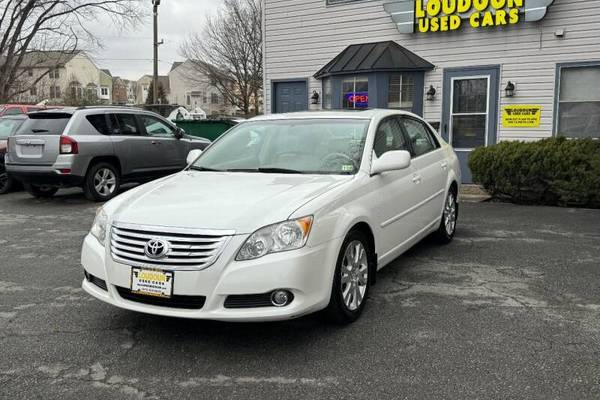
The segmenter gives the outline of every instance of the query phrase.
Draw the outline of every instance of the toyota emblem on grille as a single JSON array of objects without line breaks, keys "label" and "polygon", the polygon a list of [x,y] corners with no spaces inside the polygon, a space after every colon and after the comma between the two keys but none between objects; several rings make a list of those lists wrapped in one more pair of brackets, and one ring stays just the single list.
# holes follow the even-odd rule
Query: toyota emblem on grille
[{"label": "toyota emblem on grille", "polygon": [[166,256],[169,249],[168,243],[166,241],[159,239],[150,239],[145,245],[144,249],[146,256],[152,259],[160,259]]}]

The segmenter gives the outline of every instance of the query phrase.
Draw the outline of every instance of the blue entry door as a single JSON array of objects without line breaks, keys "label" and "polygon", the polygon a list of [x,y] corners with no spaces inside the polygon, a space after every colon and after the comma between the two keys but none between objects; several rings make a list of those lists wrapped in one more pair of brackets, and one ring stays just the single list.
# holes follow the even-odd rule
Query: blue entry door
[{"label": "blue entry door", "polygon": [[454,148],[459,158],[461,166],[463,183],[472,183],[472,175],[468,165],[469,154],[476,148],[491,145],[497,143],[499,84],[499,67],[482,67],[484,68],[450,69],[444,71],[443,100],[442,135]]},{"label": "blue entry door", "polygon": [[285,82],[275,82],[273,85],[274,92],[273,113],[282,113],[302,111],[308,110],[308,90],[306,81],[287,81]]}]

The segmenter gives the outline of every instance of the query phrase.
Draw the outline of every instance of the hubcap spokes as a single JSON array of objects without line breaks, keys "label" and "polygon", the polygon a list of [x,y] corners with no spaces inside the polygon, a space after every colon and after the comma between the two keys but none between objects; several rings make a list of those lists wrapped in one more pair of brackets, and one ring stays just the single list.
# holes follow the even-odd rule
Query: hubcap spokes
[{"label": "hubcap spokes", "polygon": [[97,171],[94,177],[94,186],[97,192],[102,195],[105,196],[112,194],[115,190],[116,186],[116,176],[111,170],[107,169],[101,169]]},{"label": "hubcap spokes", "polygon": [[451,192],[448,196],[446,204],[444,210],[444,221],[446,232],[449,236],[453,234],[456,226],[456,202],[455,197]]},{"label": "hubcap spokes", "polygon": [[368,279],[368,261],[366,249],[360,241],[352,241],[346,248],[342,262],[341,271],[341,284],[342,296],[344,303],[349,310],[354,311],[359,308],[363,301],[367,287]]}]

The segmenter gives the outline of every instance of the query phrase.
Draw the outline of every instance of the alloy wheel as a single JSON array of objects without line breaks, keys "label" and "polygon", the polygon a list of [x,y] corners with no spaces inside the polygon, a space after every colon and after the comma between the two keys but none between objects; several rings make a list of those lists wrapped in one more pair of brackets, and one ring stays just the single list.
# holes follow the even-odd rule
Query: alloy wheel
[{"label": "alloy wheel", "polygon": [[444,223],[446,232],[449,236],[453,235],[456,227],[457,213],[456,197],[453,193],[449,193],[447,199],[444,209]]},{"label": "alloy wheel", "polygon": [[353,311],[357,310],[362,303],[367,289],[368,279],[368,261],[367,252],[363,244],[359,241],[352,241],[346,248],[342,262],[341,269],[341,284],[342,296],[344,303],[348,310]]},{"label": "alloy wheel", "polygon": [[93,180],[94,187],[97,193],[103,196],[107,196],[111,195],[115,191],[117,184],[117,180],[115,175],[113,171],[107,168],[100,168],[94,176],[94,182]]}]

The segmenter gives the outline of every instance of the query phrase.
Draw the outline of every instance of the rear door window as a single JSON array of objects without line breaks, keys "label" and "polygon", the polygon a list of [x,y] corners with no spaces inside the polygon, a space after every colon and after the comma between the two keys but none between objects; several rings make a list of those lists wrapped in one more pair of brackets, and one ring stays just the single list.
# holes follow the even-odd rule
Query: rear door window
[{"label": "rear door window", "polygon": [[71,117],[71,114],[46,114],[41,113],[37,114],[31,114],[29,118],[25,121],[21,127],[17,132],[17,135],[61,135],[64,131]]},{"label": "rear door window", "polygon": [[104,114],[97,114],[95,115],[88,115],[86,118],[91,125],[95,128],[98,133],[105,135],[111,135],[110,129],[108,123],[107,116]]},{"label": "rear door window", "polygon": [[134,114],[112,114],[110,118],[113,125],[113,131],[117,134],[128,136],[136,136],[140,135],[140,130],[136,118]]}]

